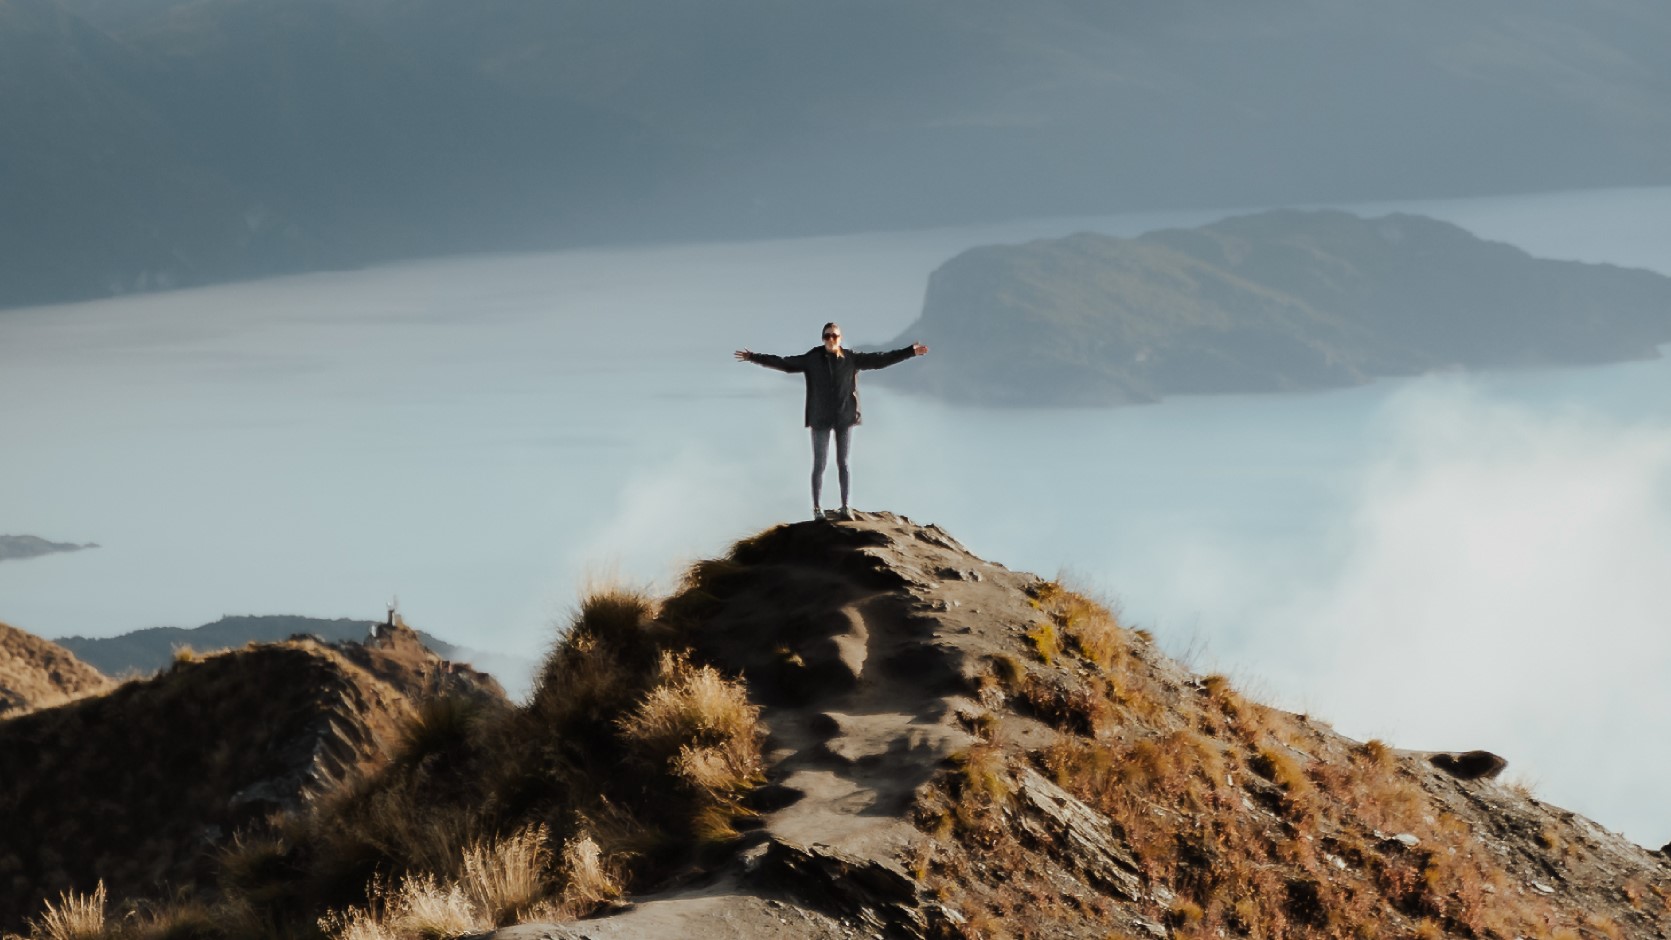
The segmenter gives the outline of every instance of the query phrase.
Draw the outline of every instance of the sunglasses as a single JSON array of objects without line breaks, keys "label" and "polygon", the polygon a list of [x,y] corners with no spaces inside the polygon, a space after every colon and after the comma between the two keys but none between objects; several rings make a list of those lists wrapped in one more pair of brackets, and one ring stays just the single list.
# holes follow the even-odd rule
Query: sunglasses
[{"label": "sunglasses", "polygon": [[822,335],[823,339],[836,339],[840,338],[840,333],[827,332]]}]

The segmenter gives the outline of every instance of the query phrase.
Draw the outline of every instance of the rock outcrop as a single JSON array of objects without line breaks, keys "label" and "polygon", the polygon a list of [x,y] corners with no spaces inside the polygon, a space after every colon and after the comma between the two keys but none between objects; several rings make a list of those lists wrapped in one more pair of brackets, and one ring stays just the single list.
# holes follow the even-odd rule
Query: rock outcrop
[{"label": "rock outcrop", "polygon": [[1460,779],[1466,780],[1493,779],[1497,778],[1507,766],[1507,761],[1500,756],[1484,750],[1474,750],[1460,753],[1436,753],[1429,758],[1429,762],[1435,766]]},{"label": "rock outcrop", "polygon": [[[881,513],[843,524],[797,523],[743,541],[724,559],[697,565],[688,588],[665,602],[662,616],[700,623],[692,634],[698,657],[745,678],[763,711],[769,783],[756,792],[760,823],[741,837],[730,860],[695,871],[595,920],[504,928],[498,940],[726,935],[737,937],[1043,937],[1346,936],[1373,928],[1385,935],[1552,936],[1561,930],[1635,937],[1671,936],[1671,867],[1662,856],[1481,774],[1445,772],[1422,754],[1348,740],[1317,720],[1249,703],[1218,676],[1194,676],[1099,607],[1049,582],[978,558],[938,528]],[[1459,764],[1476,771],[1483,761],[1463,755]]]}]

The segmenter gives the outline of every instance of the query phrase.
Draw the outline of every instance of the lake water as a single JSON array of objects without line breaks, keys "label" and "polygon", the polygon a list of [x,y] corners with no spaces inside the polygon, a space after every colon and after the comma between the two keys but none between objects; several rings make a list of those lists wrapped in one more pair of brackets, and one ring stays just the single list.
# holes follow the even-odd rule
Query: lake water
[{"label": "lake water", "polygon": [[[1226,213],[1186,212],[739,244],[651,247],[444,260],[0,314],[0,532],[102,544],[101,549],[0,564],[0,619],[42,635],[109,635],[154,625],[194,626],[234,612],[377,618],[393,594],[410,623],[465,646],[534,658],[552,641],[587,578],[620,577],[668,588],[686,563],[808,509],[800,379],[733,362],[732,349],[801,352],[832,319],[858,344],[889,340],[917,317],[928,272],[962,248],[1091,230],[1119,234],[1211,221]],[[1315,395],[1183,399],[1130,409],[979,411],[866,388],[866,424],[854,435],[855,504],[941,524],[982,556],[1099,591],[1200,670],[1224,670],[1256,696],[1330,720],[1345,733],[1420,749],[1492,748],[1541,795],[1656,847],[1671,836],[1671,754],[1651,745],[1671,732],[1671,604],[1671,365],[1661,361],[1593,369],[1428,378]],[[1540,255],[1671,270],[1671,188],[1347,207],[1426,212]]]}]

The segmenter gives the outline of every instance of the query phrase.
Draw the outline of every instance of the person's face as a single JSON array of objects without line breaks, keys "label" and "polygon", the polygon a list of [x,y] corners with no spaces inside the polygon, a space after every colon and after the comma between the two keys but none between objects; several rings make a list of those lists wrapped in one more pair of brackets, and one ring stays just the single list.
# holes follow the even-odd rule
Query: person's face
[{"label": "person's face", "polygon": [[825,327],[822,335],[824,347],[828,350],[833,352],[840,345],[841,333],[839,327]]}]

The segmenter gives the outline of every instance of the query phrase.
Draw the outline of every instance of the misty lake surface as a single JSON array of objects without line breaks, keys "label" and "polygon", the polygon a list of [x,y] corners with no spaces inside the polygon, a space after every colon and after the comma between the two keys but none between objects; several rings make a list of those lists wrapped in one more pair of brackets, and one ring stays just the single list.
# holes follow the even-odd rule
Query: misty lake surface
[{"label": "misty lake surface", "polygon": [[[587,579],[619,578],[670,589],[683,566],[771,523],[806,518],[808,453],[799,378],[732,361],[735,348],[795,354],[816,344],[821,323],[836,319],[857,346],[891,341],[918,316],[928,272],[965,247],[1090,231],[1122,235],[1216,220],[1229,212],[1176,212],[750,243],[641,247],[456,259],[0,313],[0,533],[101,544],[100,549],[0,564],[0,619],[44,636],[109,635],[155,625],[195,626],[231,613],[376,618],[395,594],[407,621],[463,646],[535,659],[553,641]],[[1539,794],[1655,847],[1671,837],[1671,753],[1656,745],[1671,733],[1671,365],[1666,360],[1589,369],[1436,376],[1313,395],[1193,398],[1117,410],[975,410],[908,396],[864,382],[865,424],[854,435],[854,504],[940,524],[981,556],[1098,592],[1200,671],[1225,671],[1254,696],[1328,720],[1345,733],[1417,749],[1494,749]],[[1543,256],[1671,270],[1671,188],[1355,206],[1360,213],[1425,212]]]}]

